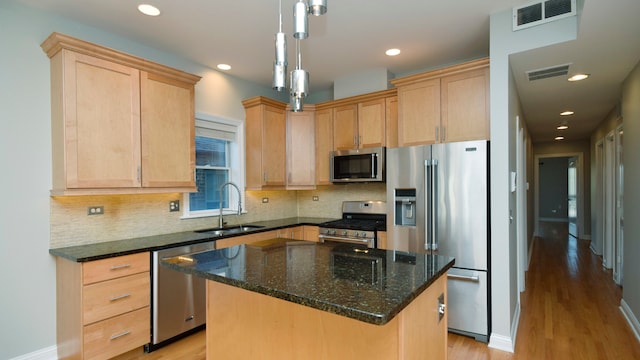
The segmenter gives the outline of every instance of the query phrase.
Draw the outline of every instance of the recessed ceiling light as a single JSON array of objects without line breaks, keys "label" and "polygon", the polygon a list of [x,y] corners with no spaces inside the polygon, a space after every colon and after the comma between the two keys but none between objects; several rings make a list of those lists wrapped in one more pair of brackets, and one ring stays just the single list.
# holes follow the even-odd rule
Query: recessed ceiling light
[{"label": "recessed ceiling light", "polygon": [[589,77],[591,75],[587,74],[578,74],[574,75],[569,78],[568,77],[568,81],[578,81],[583,80]]},{"label": "recessed ceiling light", "polygon": [[218,69],[226,71],[231,69],[231,66],[227,64],[218,64],[217,67]]},{"label": "recessed ceiling light", "polygon": [[554,140],[559,140],[557,141],[561,140],[564,140],[564,137],[562,136],[558,136],[554,138],[556,139]]},{"label": "recessed ceiling light", "polygon": [[401,51],[398,49],[394,48],[392,49],[388,49],[385,53],[386,55],[391,56],[395,56],[399,54],[400,54]]},{"label": "recessed ceiling light", "polygon": [[563,111],[565,112],[561,112],[560,115],[563,116],[573,115],[575,113],[572,111]]},{"label": "recessed ceiling light", "polygon": [[160,15],[160,10],[156,7],[152,5],[148,4],[141,4],[138,6],[138,10],[142,13],[149,16],[156,16]]},{"label": "recessed ceiling light", "polygon": [[557,126],[557,129],[560,130],[565,130],[569,128],[568,125],[564,124]]}]

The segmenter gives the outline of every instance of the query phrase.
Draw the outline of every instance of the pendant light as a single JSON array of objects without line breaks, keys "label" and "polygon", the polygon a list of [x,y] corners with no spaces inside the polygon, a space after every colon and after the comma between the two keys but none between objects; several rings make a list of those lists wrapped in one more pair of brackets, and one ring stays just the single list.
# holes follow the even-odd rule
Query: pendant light
[{"label": "pendant light", "polygon": [[301,68],[301,62],[300,39],[296,39],[296,52],[297,54],[296,69],[291,72],[290,77],[291,84],[290,85],[290,99],[292,111],[296,112],[303,111],[304,97],[308,95],[309,73]]},{"label": "pendant light", "polygon": [[284,91],[286,88],[287,62],[286,39],[286,35],[282,31],[282,9],[281,0],[279,2],[279,30],[275,37],[275,59],[273,73],[272,88],[278,91]]},{"label": "pendant light", "polygon": [[309,13],[315,16],[319,16],[325,14],[327,10],[327,0],[310,0],[309,3]]},{"label": "pendant light", "polygon": [[308,9],[307,5],[304,0],[300,0],[294,4],[293,14],[294,18],[294,27],[293,34],[294,38],[299,39],[306,39],[308,36]]}]

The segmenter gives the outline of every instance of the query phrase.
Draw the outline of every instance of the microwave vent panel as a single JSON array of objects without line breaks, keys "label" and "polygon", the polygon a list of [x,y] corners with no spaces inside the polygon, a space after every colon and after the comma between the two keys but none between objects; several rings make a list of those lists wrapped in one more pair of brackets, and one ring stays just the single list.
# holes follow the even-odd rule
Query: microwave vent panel
[{"label": "microwave vent panel", "polygon": [[513,31],[519,30],[533,26],[540,25],[549,22],[576,15],[576,0],[548,0],[529,4],[513,8]]}]

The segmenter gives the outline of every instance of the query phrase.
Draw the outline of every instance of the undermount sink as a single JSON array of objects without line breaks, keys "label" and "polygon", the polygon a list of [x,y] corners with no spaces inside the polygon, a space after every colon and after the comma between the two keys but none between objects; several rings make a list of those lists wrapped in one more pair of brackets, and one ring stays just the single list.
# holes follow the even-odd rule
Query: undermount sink
[{"label": "undermount sink", "polygon": [[195,230],[195,232],[200,233],[207,233],[216,236],[222,236],[232,234],[236,234],[245,232],[265,227],[264,226],[254,225],[244,225],[242,226],[237,226],[218,228],[211,228],[199,230]]}]

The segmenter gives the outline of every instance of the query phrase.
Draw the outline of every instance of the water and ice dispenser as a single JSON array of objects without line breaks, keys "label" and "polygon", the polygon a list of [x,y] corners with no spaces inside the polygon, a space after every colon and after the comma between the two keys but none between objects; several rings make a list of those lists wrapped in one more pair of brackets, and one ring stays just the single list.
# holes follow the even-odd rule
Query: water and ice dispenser
[{"label": "water and ice dispenser", "polygon": [[416,226],[416,189],[395,189],[394,199],[395,201],[395,225],[402,226]]}]

